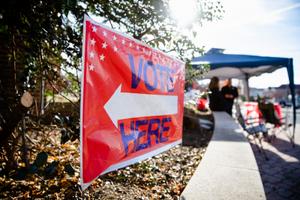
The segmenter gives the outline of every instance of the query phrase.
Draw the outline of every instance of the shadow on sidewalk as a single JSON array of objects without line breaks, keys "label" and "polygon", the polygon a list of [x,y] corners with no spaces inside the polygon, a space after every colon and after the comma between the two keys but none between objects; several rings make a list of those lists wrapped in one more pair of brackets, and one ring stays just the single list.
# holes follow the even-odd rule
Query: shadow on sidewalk
[{"label": "shadow on sidewalk", "polygon": [[274,199],[300,199],[300,146],[296,144],[294,148],[291,143],[279,137],[278,137],[270,143],[263,142],[263,147],[268,159],[267,161],[263,156],[262,153],[258,151],[254,143],[251,144],[259,169],[264,187],[267,199],[273,200]]}]

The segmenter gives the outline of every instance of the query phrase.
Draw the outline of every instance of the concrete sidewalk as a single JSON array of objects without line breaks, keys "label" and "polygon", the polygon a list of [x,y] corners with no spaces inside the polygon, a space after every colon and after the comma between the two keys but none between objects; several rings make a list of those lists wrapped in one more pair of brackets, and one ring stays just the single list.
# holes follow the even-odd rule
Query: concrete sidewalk
[{"label": "concrete sidewalk", "polygon": [[265,200],[266,198],[258,167],[251,147],[243,133],[243,131],[237,122],[225,112],[213,112],[215,123],[214,134],[201,161],[201,162],[181,195],[180,199],[185,200],[248,200]]},{"label": "concrete sidewalk", "polygon": [[257,161],[267,199],[272,200],[295,199],[300,199],[300,140],[299,133],[300,131],[298,126],[298,130],[296,130],[295,147],[293,148],[288,138],[287,134],[283,132],[276,134],[276,138],[270,143],[263,141],[262,144],[266,154],[269,160],[266,160],[263,155],[259,152],[257,148],[251,140],[252,148]]}]

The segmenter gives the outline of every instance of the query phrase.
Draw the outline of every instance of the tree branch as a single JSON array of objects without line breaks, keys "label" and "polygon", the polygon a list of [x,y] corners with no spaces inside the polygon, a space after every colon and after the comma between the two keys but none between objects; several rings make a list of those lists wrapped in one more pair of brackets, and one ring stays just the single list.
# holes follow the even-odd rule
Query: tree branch
[{"label": "tree branch", "polygon": [[78,105],[71,100],[67,97],[65,95],[61,94],[59,90],[57,89],[52,81],[48,79],[48,81],[52,88],[61,96],[67,100],[72,104],[79,109],[79,105]]}]

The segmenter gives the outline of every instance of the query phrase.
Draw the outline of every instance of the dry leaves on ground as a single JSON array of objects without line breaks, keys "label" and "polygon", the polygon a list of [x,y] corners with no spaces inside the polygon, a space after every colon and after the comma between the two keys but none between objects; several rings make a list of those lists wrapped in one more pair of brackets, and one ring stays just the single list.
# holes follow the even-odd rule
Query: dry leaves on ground
[{"label": "dry leaves on ground", "polygon": [[20,168],[7,175],[0,177],[0,199],[46,198],[51,199],[80,199],[84,196],[93,199],[178,199],[180,194],[183,190],[198,165],[206,148],[200,148],[186,147],[179,145],[159,155],[128,167],[107,174],[99,177],[82,195],[79,184],[79,144],[78,140],[61,145],[60,146],[58,133],[54,131],[46,133],[48,137],[36,145],[30,159],[31,166],[34,172],[30,172],[26,171],[25,176],[22,166],[25,165],[20,162]]}]

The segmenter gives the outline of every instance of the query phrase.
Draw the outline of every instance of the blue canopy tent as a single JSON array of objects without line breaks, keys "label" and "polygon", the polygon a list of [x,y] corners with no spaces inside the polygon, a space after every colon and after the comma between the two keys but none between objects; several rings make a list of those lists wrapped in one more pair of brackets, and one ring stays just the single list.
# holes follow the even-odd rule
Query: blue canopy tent
[{"label": "blue canopy tent", "polygon": [[264,73],[270,73],[280,68],[286,67],[289,79],[289,85],[291,93],[292,98],[293,112],[293,131],[292,142],[294,141],[294,137],[296,121],[295,89],[294,80],[293,62],[293,58],[272,57],[258,56],[248,55],[228,54],[224,54],[222,49],[217,49],[213,48],[204,55],[199,57],[195,57],[191,62],[191,65],[196,69],[200,67],[205,64],[209,64],[211,70],[203,76],[209,78],[216,76],[222,78],[233,78],[242,79],[246,80],[246,86],[249,92],[248,79],[252,76],[258,76]]}]

